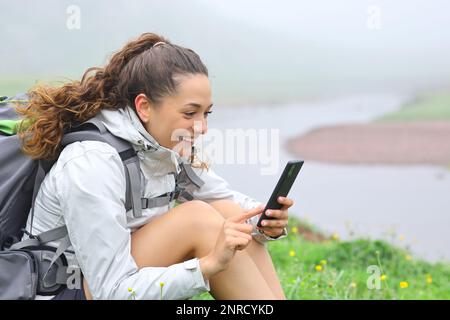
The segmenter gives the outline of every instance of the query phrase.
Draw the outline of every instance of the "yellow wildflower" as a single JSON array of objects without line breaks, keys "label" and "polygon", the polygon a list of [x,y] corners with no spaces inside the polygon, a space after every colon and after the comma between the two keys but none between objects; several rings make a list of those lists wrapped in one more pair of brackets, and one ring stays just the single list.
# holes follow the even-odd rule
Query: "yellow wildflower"
[{"label": "yellow wildflower", "polygon": [[323,268],[322,269],[322,265],[316,265],[315,268],[316,271],[321,272]]},{"label": "yellow wildflower", "polygon": [[130,298],[129,296],[128,300],[136,300],[136,294],[134,290],[132,289],[134,288],[129,287],[128,290],[129,294],[130,292]]},{"label": "yellow wildflower", "polygon": [[432,279],[431,275],[427,274],[426,276],[426,280],[427,284],[431,284],[433,280]]},{"label": "yellow wildflower", "polygon": [[408,261],[411,261],[412,259],[411,255],[405,255],[405,259]]},{"label": "yellow wildflower", "polygon": [[403,288],[408,288],[409,285],[407,281],[403,281],[399,283],[400,287],[400,288],[405,289]]},{"label": "yellow wildflower", "polygon": [[338,241],[340,238],[338,233],[333,233],[332,238],[331,236],[332,240]]},{"label": "yellow wildflower", "polygon": [[294,227],[291,228],[291,232],[294,233],[298,233],[298,228],[294,226]]},{"label": "yellow wildflower", "polygon": [[326,265],[327,264],[327,260],[324,259],[320,261],[321,266],[322,265]]},{"label": "yellow wildflower", "polygon": [[388,277],[384,274],[380,276],[380,280],[383,281],[385,281],[387,278]]},{"label": "yellow wildflower", "polygon": [[297,253],[293,250],[289,250],[291,251],[289,253],[290,257],[294,257],[296,254]]},{"label": "yellow wildflower", "polygon": [[163,297],[163,292],[164,282],[161,282],[159,283],[160,287],[160,298],[162,301]]},{"label": "yellow wildflower", "polygon": [[351,282],[350,285],[351,288],[356,288],[356,286],[357,286],[355,282]]}]

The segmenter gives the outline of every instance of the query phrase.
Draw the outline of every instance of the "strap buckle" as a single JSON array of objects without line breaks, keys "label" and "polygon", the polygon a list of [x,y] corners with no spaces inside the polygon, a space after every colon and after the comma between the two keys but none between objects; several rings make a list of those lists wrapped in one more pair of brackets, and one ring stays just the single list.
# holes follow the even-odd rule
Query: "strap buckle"
[{"label": "strap buckle", "polygon": [[185,189],[183,189],[178,186],[176,186],[174,191],[170,192],[169,195],[169,200],[170,202],[177,199],[180,196],[181,192]]},{"label": "strap buckle", "polygon": [[31,239],[37,239],[39,240],[37,235],[34,235],[30,233],[30,232],[25,229],[27,228],[22,228],[21,231],[25,234]]},{"label": "strap buckle", "polygon": [[148,198],[141,198],[141,207],[142,209],[146,209],[148,208],[149,200]]}]

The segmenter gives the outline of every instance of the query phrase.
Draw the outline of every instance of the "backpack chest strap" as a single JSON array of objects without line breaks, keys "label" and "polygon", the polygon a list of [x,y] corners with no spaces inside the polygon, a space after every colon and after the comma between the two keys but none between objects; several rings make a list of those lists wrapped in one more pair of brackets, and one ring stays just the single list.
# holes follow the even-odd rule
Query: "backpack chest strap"
[{"label": "backpack chest strap", "polygon": [[180,165],[181,171],[177,176],[174,172],[175,178],[175,190],[171,191],[156,197],[150,198],[141,198],[141,204],[142,209],[148,209],[156,207],[166,206],[172,201],[177,199],[182,198],[187,201],[191,201],[195,198],[186,190],[188,186],[193,186],[198,189],[205,183],[193,170],[190,165],[185,163],[181,163]]},{"label": "backpack chest strap", "polygon": [[151,198],[141,198],[142,209],[152,209],[150,208],[165,206],[169,204],[174,200],[181,198],[186,199],[184,200],[189,201],[193,200],[193,196],[188,192],[180,188],[170,192],[168,192],[164,194],[157,197]]}]

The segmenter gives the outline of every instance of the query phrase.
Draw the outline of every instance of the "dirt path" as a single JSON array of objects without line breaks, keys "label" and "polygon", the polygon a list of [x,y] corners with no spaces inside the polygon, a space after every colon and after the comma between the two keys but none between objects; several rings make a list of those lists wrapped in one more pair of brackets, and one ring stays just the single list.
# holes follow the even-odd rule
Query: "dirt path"
[{"label": "dirt path", "polygon": [[416,164],[450,165],[450,122],[434,122],[388,123],[358,124],[330,126],[316,129],[288,141],[287,146],[288,151],[306,160],[339,163]]}]

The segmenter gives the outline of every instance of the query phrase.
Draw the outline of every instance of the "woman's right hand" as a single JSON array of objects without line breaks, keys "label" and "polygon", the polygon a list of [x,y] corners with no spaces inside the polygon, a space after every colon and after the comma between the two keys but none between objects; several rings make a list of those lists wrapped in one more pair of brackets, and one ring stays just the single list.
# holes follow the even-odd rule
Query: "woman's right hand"
[{"label": "woman's right hand", "polygon": [[261,205],[243,213],[229,218],[225,220],[216,242],[215,246],[211,253],[199,260],[202,267],[203,275],[207,278],[226,269],[234,256],[237,250],[244,250],[252,240],[251,233],[253,229],[252,225],[246,223],[246,220],[254,216],[262,213],[264,206]]}]

